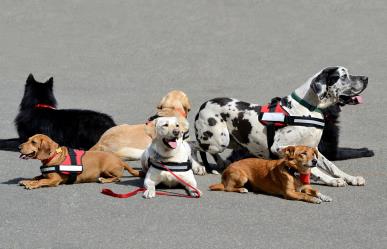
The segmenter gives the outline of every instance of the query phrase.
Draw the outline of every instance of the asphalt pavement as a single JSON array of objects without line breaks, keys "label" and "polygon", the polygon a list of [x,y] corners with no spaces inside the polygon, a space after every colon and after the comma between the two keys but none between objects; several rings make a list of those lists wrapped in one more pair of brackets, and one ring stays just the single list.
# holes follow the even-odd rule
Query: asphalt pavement
[{"label": "asphalt pavement", "polygon": [[95,183],[45,188],[28,191],[17,185],[19,179],[33,177],[39,173],[39,162],[35,160],[23,161],[16,152],[0,151],[0,248],[213,248],[387,248],[387,153],[385,149],[387,133],[385,127],[387,120],[386,76],[387,62],[387,2],[350,0],[342,1],[230,1],[168,1],[104,1],[100,0],[43,1],[1,0],[0,6],[0,138],[17,137],[13,122],[16,115],[28,74],[33,73],[36,79],[43,81],[53,76],[56,96],[60,108],[77,108],[97,110],[112,115],[116,122],[133,124],[142,123],[151,115],[162,96],[172,89],[181,89],[189,95],[193,105],[189,118],[191,124],[200,105],[210,98],[226,96],[256,103],[265,103],[275,96],[287,95],[311,76],[326,66],[339,65],[347,67],[352,74],[369,76],[369,85],[363,95],[365,104],[345,107],[341,117],[341,145],[347,147],[367,147],[374,150],[375,157],[335,162],[341,169],[351,174],[365,176],[366,187],[339,187],[315,186],[323,193],[333,197],[333,202],[316,205],[260,194],[240,194],[208,191],[209,185],[220,180],[218,175],[196,176],[198,184],[204,195],[199,200],[163,196],[147,201],[139,195],[128,199],[116,199],[100,194],[102,187],[108,187],[118,192],[127,192],[142,184],[141,180],[126,175],[120,183],[103,185]]}]

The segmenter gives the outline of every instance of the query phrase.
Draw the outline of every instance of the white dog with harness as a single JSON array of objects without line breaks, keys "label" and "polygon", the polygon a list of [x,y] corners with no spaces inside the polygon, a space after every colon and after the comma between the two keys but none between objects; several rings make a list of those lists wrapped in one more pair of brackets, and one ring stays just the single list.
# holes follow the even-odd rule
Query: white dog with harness
[{"label": "white dog with harness", "polygon": [[175,117],[162,117],[155,119],[154,127],[149,132],[149,133],[153,139],[152,142],[144,152],[141,158],[141,162],[143,170],[146,174],[144,182],[144,186],[146,190],[142,196],[146,198],[152,198],[156,196],[156,192],[155,188],[160,182],[170,187],[183,183],[164,168],[166,167],[185,182],[189,184],[185,185],[185,186],[190,196],[196,197],[201,195],[201,193],[197,188],[196,190],[197,184],[193,173],[201,175],[205,174],[205,168],[202,166],[191,157],[191,149],[187,142],[183,139],[183,135],[188,129],[188,123],[185,119],[180,121]]},{"label": "white dog with harness", "polygon": [[[324,69],[312,77],[304,84],[289,95],[280,99],[274,99],[269,105],[261,106],[229,98],[218,98],[207,101],[201,107],[195,118],[195,125],[196,137],[201,150],[213,155],[219,165],[224,163],[218,154],[222,152],[227,148],[235,149],[241,146],[247,149],[252,155],[262,158],[278,157],[282,148],[294,145],[304,145],[317,148],[321,138],[324,125],[324,118],[320,110],[334,104],[346,101],[350,98],[356,98],[366,87],[368,83],[368,78],[364,76],[351,76],[345,67],[330,67]],[[313,168],[311,172],[313,180],[318,180],[325,184],[332,186],[344,186],[348,183],[352,185],[365,185],[364,177],[348,175],[319,153],[317,167]]]}]

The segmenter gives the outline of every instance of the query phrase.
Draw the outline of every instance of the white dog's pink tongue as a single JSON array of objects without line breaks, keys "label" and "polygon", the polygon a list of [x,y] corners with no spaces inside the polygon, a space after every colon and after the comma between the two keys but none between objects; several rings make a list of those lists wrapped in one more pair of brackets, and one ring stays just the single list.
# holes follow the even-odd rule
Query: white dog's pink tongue
[{"label": "white dog's pink tongue", "polygon": [[360,104],[364,103],[363,102],[363,97],[361,96],[354,96],[356,97],[352,97],[352,99],[355,103]]},{"label": "white dog's pink tongue", "polygon": [[168,145],[172,148],[175,149],[177,147],[177,143],[176,140],[171,140],[173,141],[168,141]]}]

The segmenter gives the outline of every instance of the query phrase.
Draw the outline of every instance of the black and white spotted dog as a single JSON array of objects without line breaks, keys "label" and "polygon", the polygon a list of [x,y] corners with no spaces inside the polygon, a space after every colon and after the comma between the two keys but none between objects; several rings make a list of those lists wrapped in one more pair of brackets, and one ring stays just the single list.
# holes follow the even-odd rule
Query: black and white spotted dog
[{"label": "black and white spotted dog", "polygon": [[[269,158],[271,153],[278,156],[282,148],[292,145],[304,145],[312,147],[317,147],[320,141],[323,130],[319,125],[323,127],[323,116],[321,110],[352,97],[358,96],[366,87],[368,83],[368,78],[364,76],[356,76],[350,75],[345,67],[330,67],[324,69],[315,75],[291,94],[284,98],[284,105],[281,100],[281,107],[292,117],[300,118],[305,117],[304,123],[285,126],[275,131],[270,152],[268,148],[267,127],[257,120],[261,110],[261,106],[229,98],[216,98],[208,101],[203,104],[195,118],[195,130],[197,140],[202,151],[210,153],[216,158],[219,165],[223,163],[218,154],[222,152],[227,148],[236,149],[243,147],[256,157]],[[312,178],[330,186],[344,186],[348,183],[352,185],[365,185],[364,177],[347,175],[320,153],[319,154],[317,167],[312,169]],[[307,125],[308,121],[311,125]]]}]

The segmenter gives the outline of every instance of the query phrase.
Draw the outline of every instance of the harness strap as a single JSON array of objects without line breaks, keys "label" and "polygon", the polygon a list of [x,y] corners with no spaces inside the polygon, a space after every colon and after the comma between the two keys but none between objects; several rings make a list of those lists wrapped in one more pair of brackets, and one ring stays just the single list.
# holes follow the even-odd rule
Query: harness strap
[{"label": "harness strap", "polygon": [[151,167],[153,167],[160,170],[166,171],[169,169],[176,172],[184,172],[189,170],[192,169],[192,162],[189,160],[185,162],[163,162],[153,161],[148,158],[148,165]]},{"label": "harness strap", "polygon": [[189,137],[189,131],[186,131],[183,135],[183,140],[187,140]]},{"label": "harness strap", "polygon": [[54,165],[50,166],[42,165],[40,168],[41,172],[44,173],[51,173],[55,172],[58,173],[69,172],[77,174],[77,173],[81,172],[83,168],[82,167],[81,165]]},{"label": "harness strap", "polygon": [[[70,148],[68,148],[68,152],[70,157],[71,163],[71,165],[76,165],[78,164],[76,158],[76,154],[74,150]],[[77,172],[68,171],[70,172],[70,173],[66,182],[66,184],[73,184],[76,180],[77,176]],[[81,165],[80,167],[82,167]]]},{"label": "harness strap", "polygon": [[[276,128],[273,122],[271,122],[266,126],[267,132],[267,141],[270,158],[275,159],[279,158],[278,157],[278,156],[273,153],[272,152],[270,148],[271,148],[274,142],[274,139]],[[269,112],[275,112],[277,105],[277,104],[280,100],[281,99],[277,97],[272,99],[270,104],[269,105]]]},{"label": "harness strap", "polygon": [[[197,193],[197,196],[193,196],[182,194],[166,191],[156,191],[157,196],[158,195],[162,195],[179,197],[190,198],[200,198],[201,195],[199,190],[188,183],[178,176],[166,166],[161,162],[159,162],[162,167],[170,173],[181,183],[191,189]],[[118,198],[126,198],[131,197],[135,195],[140,192],[145,192],[146,188],[141,187],[143,188],[138,188],[130,192],[123,194],[118,194],[113,192],[112,190],[104,188],[102,189],[101,193],[106,195]]]},{"label": "harness strap", "polygon": [[145,124],[148,125],[148,123],[160,117],[162,117],[157,114],[156,114],[154,115],[150,117],[149,117]]},{"label": "harness strap", "polygon": [[324,119],[316,118],[312,117],[294,116],[285,116],[285,123],[289,125],[296,126],[300,126],[313,127],[321,129],[323,129],[325,125]]}]

